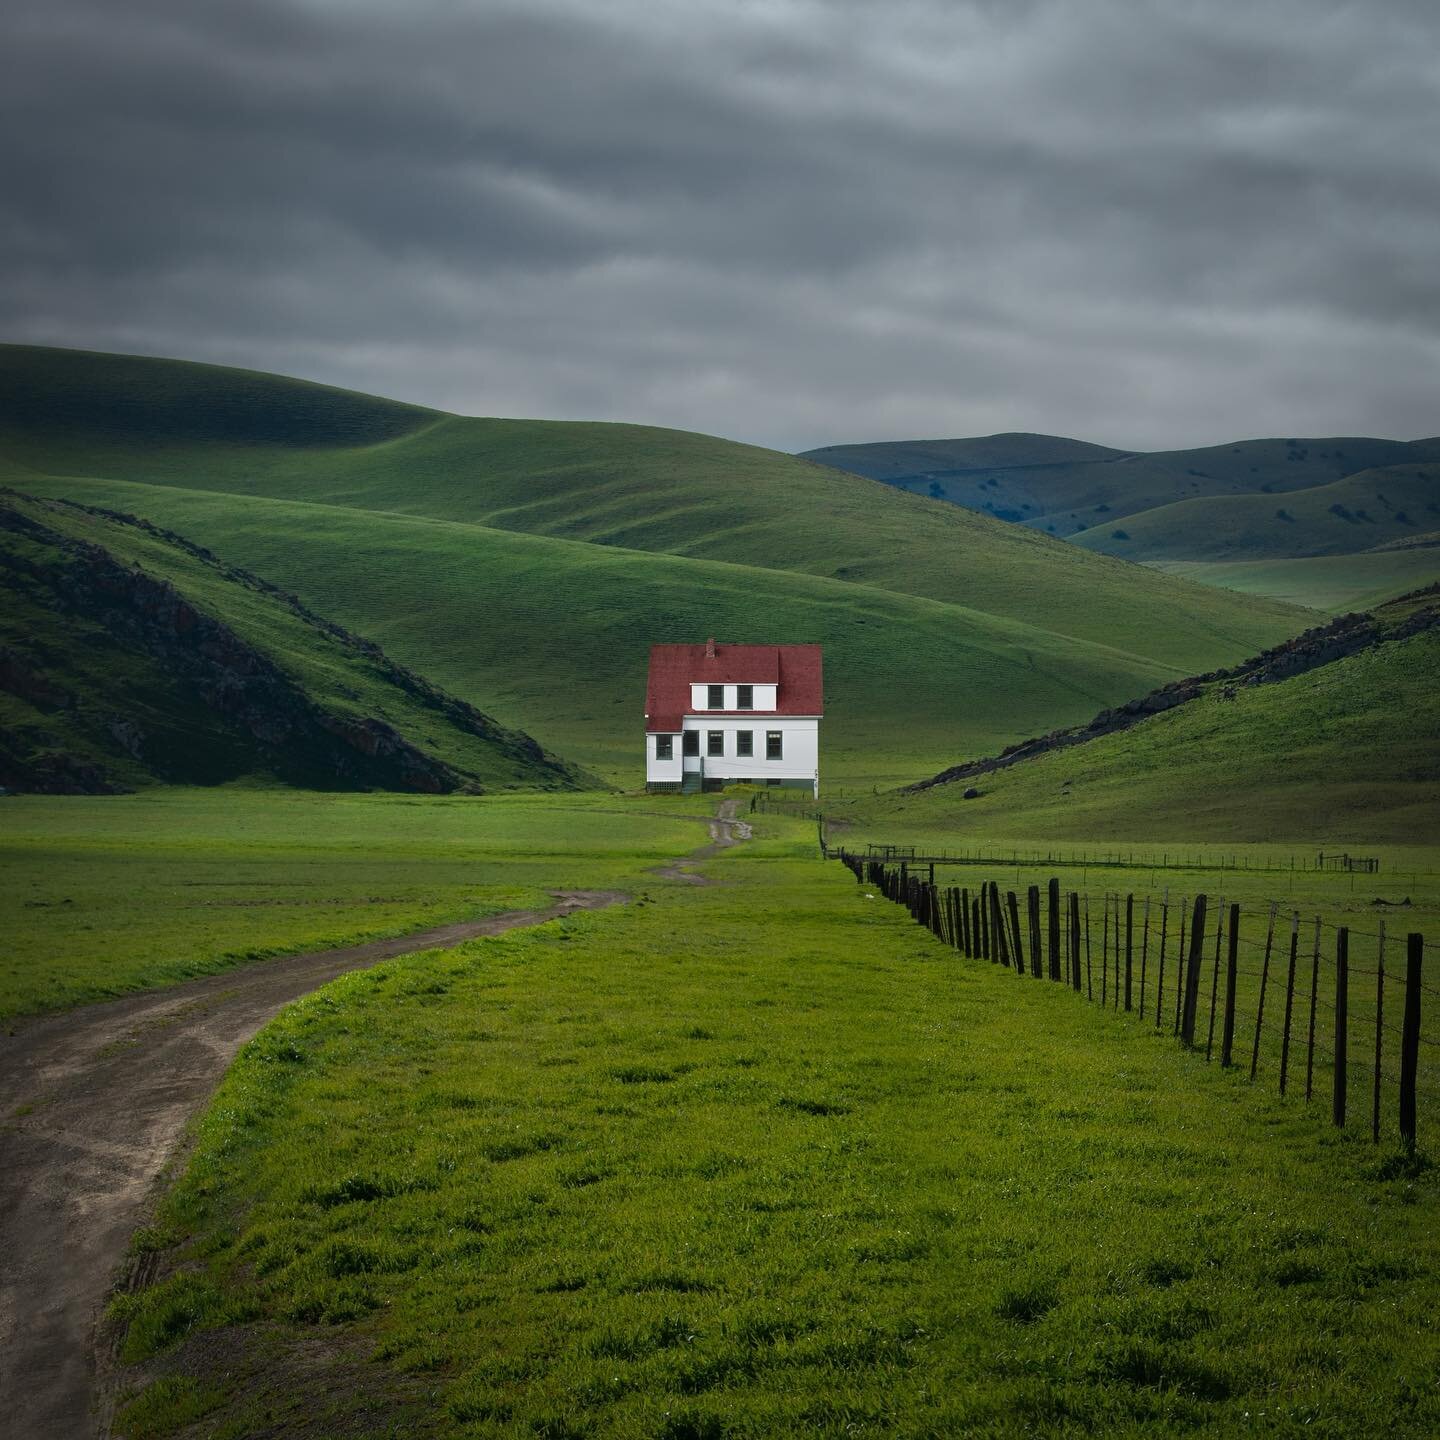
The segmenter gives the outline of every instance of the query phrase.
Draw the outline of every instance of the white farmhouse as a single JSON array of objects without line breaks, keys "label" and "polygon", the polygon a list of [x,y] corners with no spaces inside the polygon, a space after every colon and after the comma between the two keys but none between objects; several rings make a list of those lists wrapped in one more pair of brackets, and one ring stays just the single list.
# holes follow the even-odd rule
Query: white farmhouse
[{"label": "white farmhouse", "polygon": [[818,729],[823,710],[821,647],[811,644],[763,645],[721,645],[712,639],[703,644],[659,644],[651,648],[646,706],[646,778],[648,790],[693,792],[740,782],[805,788],[818,797]]}]

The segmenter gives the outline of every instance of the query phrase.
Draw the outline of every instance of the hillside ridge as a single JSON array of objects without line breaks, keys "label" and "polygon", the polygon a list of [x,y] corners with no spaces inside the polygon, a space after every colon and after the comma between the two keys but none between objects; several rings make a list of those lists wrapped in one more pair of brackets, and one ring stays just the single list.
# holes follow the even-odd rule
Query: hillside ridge
[{"label": "hillside ridge", "polygon": [[[538,783],[571,787],[584,781],[581,772],[548,754],[528,735],[502,727],[487,715],[386,656],[379,646],[316,614],[295,597],[248,571],[221,563],[210,551],[139,517],[64,500],[44,500],[0,486],[0,530],[9,541],[0,551],[0,576],[22,616],[28,604],[31,625],[0,642],[0,689],[34,713],[56,716],[61,729],[90,741],[88,758],[47,743],[50,728],[34,714],[0,727],[0,780],[8,789],[63,793],[113,793],[130,787],[114,771],[157,778],[195,778],[196,757],[174,753],[163,736],[178,711],[203,711],[227,738],[232,769],[236,746],[250,751],[280,779],[322,788],[380,788],[435,793],[488,789],[475,768],[417,743],[381,715],[322,702],[304,683],[170,579],[41,519],[81,515],[134,530],[199,562],[223,581],[285,608],[307,631],[317,632],[346,659],[362,661],[372,679],[398,692],[442,729],[496,749]],[[39,606],[63,640],[82,621],[132,661],[122,682],[95,690],[65,683],[64,661],[36,610]],[[157,701],[156,683],[163,678],[184,694]],[[132,688],[137,672],[148,672],[149,692]]]},{"label": "hillside ridge", "polygon": [[[1164,680],[1235,661],[1314,622],[1314,612],[1196,585],[1020,527],[759,447],[654,427],[460,417],[403,407],[378,425],[325,417],[382,402],[307,389],[291,404],[288,381],[238,374],[241,397],[214,426],[188,415],[173,434],[168,419],[224,381],[225,371],[49,352],[37,380],[34,351],[0,352],[0,470],[21,490],[140,515],[263,576],[427,677],[559,753],[619,782],[635,773],[646,645],[724,632],[739,640],[825,643],[834,709],[826,731],[831,780],[904,783],[930,773],[958,753],[979,754],[1142,693]],[[325,444],[291,442],[264,417],[270,405],[302,417],[323,400]],[[896,697],[904,694],[904,740],[896,745]],[[17,421],[15,395],[31,397]]]},{"label": "hillside ridge", "polygon": [[999,754],[952,766],[933,776],[903,788],[914,793],[999,771],[1033,758],[1131,728],[1148,719],[1200,698],[1219,682],[1235,682],[1224,687],[1224,698],[1234,698],[1236,687],[1273,684],[1331,664],[1376,645],[1440,629],[1440,586],[1439,582],[1391,602],[1385,609],[1396,612],[1389,622],[1373,613],[1357,612],[1337,617],[1239,664],[1168,683],[1137,699],[1101,711],[1085,724],[1061,728],[1005,748]]}]

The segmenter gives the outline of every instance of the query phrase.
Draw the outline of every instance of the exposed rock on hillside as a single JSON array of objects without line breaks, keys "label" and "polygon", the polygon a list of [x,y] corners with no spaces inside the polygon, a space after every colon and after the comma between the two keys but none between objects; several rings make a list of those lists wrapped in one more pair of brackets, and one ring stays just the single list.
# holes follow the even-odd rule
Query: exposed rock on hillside
[{"label": "exposed rock on hillside", "polygon": [[[29,638],[0,646],[0,689],[41,712],[61,713],[103,753],[121,753],[161,780],[216,778],[175,747],[165,717],[176,709],[203,707],[222,749],[247,751],[268,771],[291,783],[323,788],[376,788],[437,794],[482,789],[475,773],[414,743],[384,718],[320,702],[297,676],[189,599],[169,580],[122,561],[101,545],[74,538],[35,518],[35,505],[55,511],[65,502],[29,502],[29,511],[14,503],[28,498],[0,491],[0,540],[0,585],[85,632],[92,650],[101,635],[116,649],[114,697],[78,693],[63,678],[68,655]],[[363,658],[368,675],[402,691],[447,728],[486,742],[535,772],[535,783],[569,788],[585,778],[520,732],[513,731],[385,656],[379,647],[310,612],[300,601],[248,573],[221,564],[205,550],[133,517],[76,506],[65,506],[133,527],[181,549],[229,581],[285,605],[308,630],[321,631],[328,654]],[[95,758],[67,754],[0,727],[0,786],[44,793],[107,793],[123,786]],[[126,666],[125,655],[143,656],[160,678],[137,700],[135,666]]]},{"label": "exposed rock on hillside", "polygon": [[906,788],[915,792],[1000,770],[1037,756],[1130,728],[1148,718],[1187,703],[1216,688],[1228,698],[1240,687],[1274,683],[1325,666],[1387,639],[1398,639],[1440,626],[1440,604],[1426,603],[1440,596],[1440,585],[1433,585],[1390,603],[1388,619],[1361,612],[1340,616],[1233,667],[1175,681],[1120,706],[1103,710],[1085,725],[1061,729],[1009,746],[999,755],[960,764]]}]

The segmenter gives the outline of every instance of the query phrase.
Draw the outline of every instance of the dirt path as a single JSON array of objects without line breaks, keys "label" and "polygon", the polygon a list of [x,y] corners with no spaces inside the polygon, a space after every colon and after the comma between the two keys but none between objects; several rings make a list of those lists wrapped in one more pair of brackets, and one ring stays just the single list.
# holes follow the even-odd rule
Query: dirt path
[{"label": "dirt path", "polygon": [[545,910],[512,912],[361,945],[250,965],[207,978],[39,1019],[0,1041],[0,1418],[0,1431],[27,1440],[72,1440],[97,1433],[92,1400],[94,1330],[112,1279],[167,1159],[181,1142],[186,1123],[209,1096],[239,1048],[285,1005],[342,973],[406,953],[441,947],[623,901],[616,891],[556,891],[556,904]]},{"label": "dirt path", "polygon": [[678,860],[656,868],[652,872],[662,877],[700,885],[709,883],[704,877],[694,872],[692,863],[713,857],[724,849],[753,837],[749,823],[737,819],[738,800],[732,798],[721,801],[716,816],[707,821],[711,842],[682,860]]}]

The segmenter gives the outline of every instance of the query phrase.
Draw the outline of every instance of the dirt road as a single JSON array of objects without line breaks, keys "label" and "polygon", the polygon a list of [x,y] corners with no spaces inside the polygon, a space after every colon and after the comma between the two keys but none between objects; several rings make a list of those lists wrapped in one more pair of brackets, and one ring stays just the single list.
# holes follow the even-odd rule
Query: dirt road
[{"label": "dirt road", "polygon": [[251,965],[203,979],[37,1020],[0,1039],[0,1432],[26,1440],[74,1440],[95,1435],[100,1422],[92,1410],[94,1326],[117,1268],[166,1161],[181,1142],[185,1124],[209,1096],[239,1048],[285,1005],[344,972],[409,952],[442,947],[622,901],[615,892],[560,891],[549,910],[512,912],[372,943]]},{"label": "dirt road", "polygon": [[713,856],[726,848],[751,838],[752,832],[749,824],[737,818],[738,800],[732,798],[721,801],[716,815],[707,822],[711,843],[694,852],[688,857],[657,868],[652,872],[663,877],[695,884],[708,884],[705,878],[693,870],[693,863]]}]

